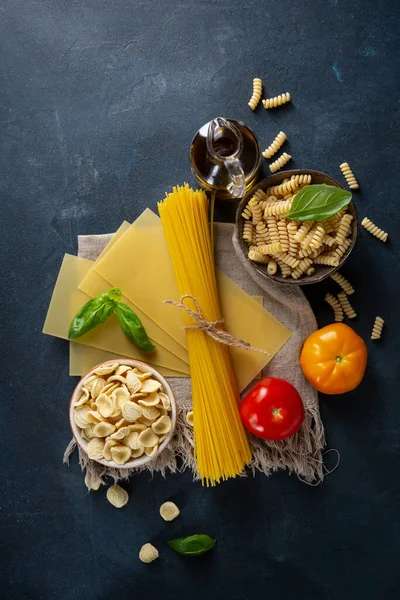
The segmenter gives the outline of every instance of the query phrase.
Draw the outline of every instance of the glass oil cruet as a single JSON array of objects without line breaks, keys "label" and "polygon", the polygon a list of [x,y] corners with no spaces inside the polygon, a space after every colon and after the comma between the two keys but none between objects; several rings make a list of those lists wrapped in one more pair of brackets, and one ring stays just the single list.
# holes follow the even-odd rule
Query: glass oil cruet
[{"label": "glass oil cruet", "polygon": [[201,186],[206,189],[217,194],[217,198],[241,198],[252,185],[257,177],[261,162],[261,150],[260,145],[253,131],[244,122],[218,117],[202,126],[196,134],[191,144],[190,155],[191,167]]}]

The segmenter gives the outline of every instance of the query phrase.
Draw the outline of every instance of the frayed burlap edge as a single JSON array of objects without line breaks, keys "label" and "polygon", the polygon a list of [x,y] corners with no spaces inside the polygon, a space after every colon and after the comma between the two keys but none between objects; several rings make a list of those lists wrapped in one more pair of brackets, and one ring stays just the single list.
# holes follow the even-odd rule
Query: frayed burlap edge
[{"label": "frayed burlap edge", "polygon": [[[253,457],[248,469],[242,472],[241,476],[247,476],[250,470],[254,475],[258,471],[268,476],[279,469],[285,469],[307,482],[322,482],[324,475],[323,469],[322,450],[325,444],[324,430],[318,409],[314,409],[305,407],[305,417],[304,422],[299,432],[292,437],[281,441],[267,441],[250,435],[250,441]],[[194,454],[194,446],[193,429],[186,423],[184,410],[178,411],[175,434],[168,447],[157,457],[142,467],[131,469],[119,469],[106,467],[90,459],[82,449],[78,446],[79,460],[82,471],[86,471],[85,483],[90,490],[93,480],[105,485],[105,476],[113,479],[115,483],[129,479],[132,475],[145,471],[153,474],[157,472],[165,477],[167,472],[173,473],[185,471],[188,467],[192,472],[194,481],[199,479]],[[63,462],[69,465],[69,460],[77,445],[74,439],[68,444],[64,454]]]}]

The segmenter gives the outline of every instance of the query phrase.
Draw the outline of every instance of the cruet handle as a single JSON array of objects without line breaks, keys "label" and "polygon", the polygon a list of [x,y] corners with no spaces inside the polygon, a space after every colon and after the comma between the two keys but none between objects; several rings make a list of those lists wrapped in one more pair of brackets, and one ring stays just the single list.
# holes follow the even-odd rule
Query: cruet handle
[{"label": "cruet handle", "polygon": [[[245,176],[239,158],[243,146],[241,134],[235,125],[230,121],[221,117],[218,117],[210,122],[207,138],[207,147],[208,151],[214,160],[225,166],[229,175],[230,181],[227,187],[228,192],[234,197],[238,198],[243,197],[246,191]],[[228,155],[223,147],[220,148],[220,140],[225,139],[229,140],[231,147]]]}]

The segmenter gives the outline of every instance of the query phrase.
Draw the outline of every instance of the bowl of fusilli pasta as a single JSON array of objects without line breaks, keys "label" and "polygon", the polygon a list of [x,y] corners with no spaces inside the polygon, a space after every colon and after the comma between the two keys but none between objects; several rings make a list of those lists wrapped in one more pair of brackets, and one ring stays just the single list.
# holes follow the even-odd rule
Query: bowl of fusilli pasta
[{"label": "bowl of fusilli pasta", "polygon": [[324,184],[344,188],[337,181],[322,172],[311,170],[290,170],[277,173],[265,179],[248,191],[239,204],[236,216],[237,251],[247,260],[256,273],[278,282],[295,285],[303,285],[320,282],[340,268],[349,256],[356,242],[358,231],[357,213],[353,202],[337,214],[321,221],[309,221],[301,222],[283,217],[290,209],[294,195],[303,187],[310,184]]}]

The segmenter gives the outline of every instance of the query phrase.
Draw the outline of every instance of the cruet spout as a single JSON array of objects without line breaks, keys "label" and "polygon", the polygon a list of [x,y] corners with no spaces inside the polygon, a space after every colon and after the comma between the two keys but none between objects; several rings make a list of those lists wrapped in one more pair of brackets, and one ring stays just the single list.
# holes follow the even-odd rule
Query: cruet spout
[{"label": "cruet spout", "polygon": [[207,138],[207,149],[210,156],[215,163],[216,169],[225,167],[228,173],[228,183],[226,187],[227,191],[233,196],[239,198],[245,194],[246,190],[245,175],[242,166],[240,158],[243,148],[243,141],[241,133],[233,123],[226,118],[218,117],[209,123]]}]

